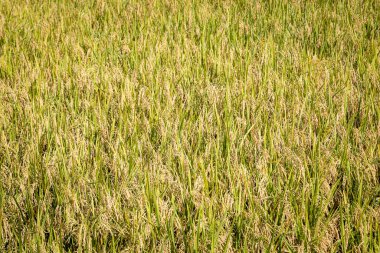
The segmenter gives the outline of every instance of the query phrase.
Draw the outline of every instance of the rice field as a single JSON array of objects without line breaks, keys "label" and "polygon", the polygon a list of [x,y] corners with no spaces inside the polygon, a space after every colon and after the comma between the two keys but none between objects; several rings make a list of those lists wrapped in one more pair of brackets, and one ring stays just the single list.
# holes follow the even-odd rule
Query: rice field
[{"label": "rice field", "polygon": [[0,252],[380,252],[380,0],[315,0],[311,1],[291,0],[182,0],[0,0]]}]

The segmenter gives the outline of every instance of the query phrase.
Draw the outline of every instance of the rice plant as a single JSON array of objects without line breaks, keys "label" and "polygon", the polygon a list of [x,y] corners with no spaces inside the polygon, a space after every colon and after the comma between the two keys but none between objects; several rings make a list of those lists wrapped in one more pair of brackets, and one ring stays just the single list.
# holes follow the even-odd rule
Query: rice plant
[{"label": "rice plant", "polygon": [[1,0],[0,5],[0,252],[380,252],[380,0],[313,1],[237,0],[72,0]]}]

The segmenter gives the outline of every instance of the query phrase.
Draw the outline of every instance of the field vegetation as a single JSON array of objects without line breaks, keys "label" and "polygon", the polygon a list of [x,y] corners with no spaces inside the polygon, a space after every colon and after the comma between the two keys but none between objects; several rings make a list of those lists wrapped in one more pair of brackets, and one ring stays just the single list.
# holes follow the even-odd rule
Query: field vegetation
[{"label": "field vegetation", "polygon": [[72,0],[0,0],[0,252],[380,252],[380,0],[313,1],[174,0]]}]

